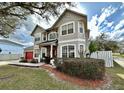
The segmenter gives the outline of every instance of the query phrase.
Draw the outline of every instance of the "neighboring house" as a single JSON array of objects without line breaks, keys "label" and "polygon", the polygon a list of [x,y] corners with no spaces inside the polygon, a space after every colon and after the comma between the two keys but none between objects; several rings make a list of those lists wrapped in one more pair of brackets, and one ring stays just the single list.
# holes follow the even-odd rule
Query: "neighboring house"
[{"label": "neighboring house", "polygon": [[0,54],[0,61],[3,60],[15,60],[16,58],[16,60],[23,56],[23,51],[24,53],[23,49],[24,51],[23,47],[25,47],[21,44],[17,42],[13,41],[9,39],[4,38],[0,38],[0,51],[1,49]]},{"label": "neighboring house", "polygon": [[26,47],[24,50],[24,55],[25,59],[30,61],[31,60],[33,59],[33,46],[29,46],[31,47]]},{"label": "neighboring house", "polygon": [[87,16],[83,14],[67,9],[66,9],[53,25],[52,27],[48,29],[44,29],[44,28],[37,25],[31,34],[34,38],[34,58],[43,58],[45,56],[52,58],[57,57],[61,58],[62,57],[66,57],[71,58],[80,57],[80,53],[86,53],[88,51],[88,47],[89,31],[87,28]]},{"label": "neighboring house", "polygon": [[2,50],[0,54],[23,54],[23,49],[24,51],[23,47],[25,46],[20,43],[6,38],[0,38],[0,49]]}]

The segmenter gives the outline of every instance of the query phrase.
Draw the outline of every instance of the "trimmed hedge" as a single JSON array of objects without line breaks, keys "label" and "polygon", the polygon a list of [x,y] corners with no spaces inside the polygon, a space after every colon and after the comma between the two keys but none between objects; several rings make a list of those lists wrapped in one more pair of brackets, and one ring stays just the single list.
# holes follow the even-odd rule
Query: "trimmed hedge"
[{"label": "trimmed hedge", "polygon": [[58,70],[73,76],[76,76],[83,79],[94,79],[92,80],[99,79],[103,79],[103,78],[105,74],[105,64],[104,60],[100,59],[93,59],[89,58],[87,59],[71,58],[61,59],[63,58],[59,58],[55,60],[55,64]]}]

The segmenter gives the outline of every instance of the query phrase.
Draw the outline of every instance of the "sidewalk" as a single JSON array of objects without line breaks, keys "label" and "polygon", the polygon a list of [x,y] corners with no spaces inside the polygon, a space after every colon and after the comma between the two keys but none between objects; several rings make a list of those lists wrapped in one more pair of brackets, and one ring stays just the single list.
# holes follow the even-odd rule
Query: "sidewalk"
[{"label": "sidewalk", "polygon": [[124,58],[116,57],[114,59],[115,63],[116,61],[120,66],[124,67]]},{"label": "sidewalk", "polygon": [[3,65],[9,65],[7,64],[18,62],[20,60],[9,60],[5,61],[0,61],[0,66]]}]

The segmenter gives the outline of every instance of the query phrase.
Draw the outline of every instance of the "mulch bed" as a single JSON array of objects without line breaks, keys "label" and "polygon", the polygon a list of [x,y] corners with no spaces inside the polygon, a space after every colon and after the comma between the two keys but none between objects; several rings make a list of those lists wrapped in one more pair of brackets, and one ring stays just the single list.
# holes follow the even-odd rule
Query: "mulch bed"
[{"label": "mulch bed", "polygon": [[47,70],[51,73],[55,75],[55,77],[56,77],[61,80],[66,81],[67,81],[74,84],[80,86],[81,87],[85,86],[83,87],[88,87],[92,89],[103,89],[103,85],[104,87],[108,87],[105,85],[110,85],[108,83],[110,80],[110,78],[108,78],[108,75],[105,76],[103,80],[90,80],[82,79],[72,76],[70,76],[64,73],[59,71],[47,64],[45,64],[41,66],[43,69]]}]

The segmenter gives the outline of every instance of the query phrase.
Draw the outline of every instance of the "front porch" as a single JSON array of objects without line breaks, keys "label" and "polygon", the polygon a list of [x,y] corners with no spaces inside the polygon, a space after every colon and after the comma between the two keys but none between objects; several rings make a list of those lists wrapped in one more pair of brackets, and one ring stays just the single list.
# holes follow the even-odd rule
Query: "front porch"
[{"label": "front porch", "polygon": [[[39,50],[37,52],[39,52],[36,58],[35,56],[35,59],[38,59],[38,62],[44,62],[44,61],[46,58],[48,62],[48,59],[50,63],[50,60],[57,57],[57,40],[51,40],[53,41],[48,41],[40,43],[39,46]],[[34,53],[37,54],[36,52]]]}]

